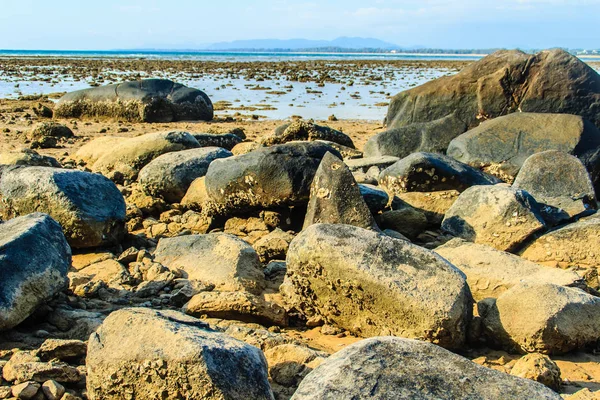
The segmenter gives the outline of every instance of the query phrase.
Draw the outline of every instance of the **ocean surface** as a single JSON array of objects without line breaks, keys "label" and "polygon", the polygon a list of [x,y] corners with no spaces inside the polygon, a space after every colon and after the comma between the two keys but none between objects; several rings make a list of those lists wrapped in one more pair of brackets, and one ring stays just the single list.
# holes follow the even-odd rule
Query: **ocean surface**
[{"label": "ocean surface", "polygon": [[[151,71],[131,71],[141,78],[165,78],[202,90],[209,95],[214,104],[227,104],[215,113],[219,116],[233,116],[237,118],[286,119],[294,115],[321,120],[333,115],[340,119],[381,121],[385,116],[390,98],[397,93],[439,77],[456,73],[457,69],[445,68],[433,62],[431,66],[410,67],[382,66],[375,69],[364,68],[353,72],[346,83],[327,83],[322,87],[313,82],[291,81],[282,76],[273,75],[267,78],[256,79],[233,76],[226,71],[210,74],[175,73],[161,70]],[[17,98],[21,96],[73,91],[90,87],[94,84],[94,76],[74,76],[59,73],[53,68],[24,69],[18,76],[4,72],[3,59],[36,57],[86,59],[145,59],[238,62],[269,62],[322,60],[341,61],[364,60],[379,60],[440,61],[444,60],[471,61],[481,59],[483,55],[410,54],[324,53],[254,52],[120,51],[60,51],[0,50],[0,98]],[[107,79],[102,84],[118,82],[123,71],[111,71],[113,80]],[[365,75],[378,75],[380,80],[365,79]],[[581,59],[585,61],[599,61],[593,58]]]}]

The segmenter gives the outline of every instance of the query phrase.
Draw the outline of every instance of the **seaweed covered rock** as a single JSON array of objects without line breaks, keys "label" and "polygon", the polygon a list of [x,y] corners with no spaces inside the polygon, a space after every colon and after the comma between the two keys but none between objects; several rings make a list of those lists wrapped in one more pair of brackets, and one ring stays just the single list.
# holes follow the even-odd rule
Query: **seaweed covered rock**
[{"label": "seaweed covered rock", "polygon": [[232,150],[235,146],[243,142],[243,138],[237,135],[232,133],[222,134],[198,133],[193,133],[194,138],[198,141],[200,147],[220,147],[228,150]]},{"label": "seaweed covered rock", "polygon": [[160,197],[171,203],[179,203],[185,195],[188,189],[194,180],[205,175],[211,162],[216,159],[232,156],[232,153],[222,148],[216,147],[201,147],[201,148],[178,151],[161,155],[153,160],[140,170],[138,181],[146,192],[155,197]]},{"label": "seaweed covered rock", "polygon": [[0,181],[0,194],[2,201],[0,205],[0,213],[5,219],[40,211],[48,214],[60,223],[70,246],[77,248],[85,248],[116,244],[122,237],[125,232],[126,205],[122,195],[113,182],[101,175],[80,171],[46,167],[36,167],[12,166],[4,169]]},{"label": "seaweed covered rock", "polygon": [[12,328],[24,320],[35,311],[37,307],[67,286],[67,272],[71,263],[71,250],[66,241],[59,224],[46,214],[32,213],[0,224],[0,274],[2,281],[0,288],[0,331]]},{"label": "seaweed covered rock", "polygon": [[472,298],[464,275],[456,268],[434,253],[404,241],[379,234],[373,231],[348,225],[315,224],[305,229],[290,244],[287,255],[287,273],[281,289],[289,306],[298,310],[307,317],[320,317],[325,321],[364,337],[388,334],[424,339],[450,348],[458,348],[464,343],[467,324],[471,317]]},{"label": "seaweed covered rock", "polygon": [[208,198],[205,207],[206,211],[212,214],[219,214],[223,215],[246,212],[253,209],[306,204],[309,198],[311,184],[321,160],[328,151],[341,159],[340,154],[331,147],[320,142],[293,142],[280,145],[258,149],[246,154],[217,160],[211,163],[205,178],[205,185]]},{"label": "seaweed covered rock", "polygon": [[400,400],[427,399],[452,400],[482,399],[493,400],[560,400],[561,396],[539,383],[513,376],[478,365],[469,360],[430,343],[394,337],[377,337],[360,341],[332,355],[306,376],[293,396],[292,400],[372,399],[377,400],[396,399]]},{"label": "seaweed covered rock", "polygon": [[144,79],[136,81],[131,81],[75,91],[66,94],[59,100],[54,109],[54,116],[58,118],[77,118],[84,117],[89,118],[106,117],[127,120],[133,122],[170,122],[184,120],[203,120],[208,121],[213,118],[213,106],[208,96],[203,92],[166,79]]},{"label": "seaweed covered rock", "polygon": [[87,371],[87,392],[89,400],[135,398],[143,399],[168,398],[182,398],[216,400],[234,400],[245,398],[260,400],[273,400],[273,395],[269,386],[266,360],[259,349],[226,335],[209,329],[206,324],[197,319],[175,311],[157,311],[144,308],[132,308],[116,311],[109,315],[97,331],[90,336],[86,361]]},{"label": "seaweed covered rock", "polygon": [[286,143],[292,141],[310,141],[321,140],[333,142],[354,149],[355,147],[351,138],[342,132],[325,126],[321,126],[316,124],[311,121],[306,121],[298,120],[278,127],[272,134],[263,138],[261,143],[267,146]]}]

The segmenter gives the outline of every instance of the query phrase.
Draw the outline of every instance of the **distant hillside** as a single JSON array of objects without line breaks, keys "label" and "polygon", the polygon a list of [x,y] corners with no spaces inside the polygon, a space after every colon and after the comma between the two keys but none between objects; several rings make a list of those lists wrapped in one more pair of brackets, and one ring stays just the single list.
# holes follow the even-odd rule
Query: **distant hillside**
[{"label": "distant hillside", "polygon": [[274,39],[240,40],[229,42],[214,43],[206,48],[208,50],[295,50],[318,49],[332,48],[343,49],[379,49],[390,50],[401,48],[397,45],[373,38],[349,37],[341,37],[330,41],[324,40],[290,39],[286,40]]}]

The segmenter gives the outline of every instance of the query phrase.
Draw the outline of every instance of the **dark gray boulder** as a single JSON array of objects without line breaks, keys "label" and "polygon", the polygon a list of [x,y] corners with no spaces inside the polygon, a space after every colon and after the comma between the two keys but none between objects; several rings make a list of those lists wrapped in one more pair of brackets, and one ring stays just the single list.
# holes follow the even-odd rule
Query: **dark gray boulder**
[{"label": "dark gray boulder", "polygon": [[4,169],[0,181],[0,214],[5,220],[38,211],[46,213],[60,223],[69,244],[76,248],[84,248],[115,244],[121,239],[125,231],[125,202],[122,195],[113,182],[101,175],[81,171],[44,167],[11,166]]},{"label": "dark gray boulder", "polygon": [[198,141],[200,147],[220,147],[225,149],[230,150],[238,144],[243,142],[243,139],[237,135],[232,133],[222,134],[198,133],[193,133],[194,138]]},{"label": "dark gray boulder", "polygon": [[563,50],[555,49],[540,52],[536,54],[529,54],[519,51],[498,51],[468,66],[457,74],[439,78],[398,94],[391,100],[386,117],[387,124],[390,129],[448,118],[454,118],[464,123],[464,128],[459,124],[449,124],[457,130],[450,132],[445,132],[444,135],[458,135],[469,129],[478,126],[481,120],[499,117],[516,111],[546,113],[562,113],[580,115],[600,127],[600,76],[590,66]]},{"label": "dark gray boulder", "polygon": [[267,146],[271,146],[277,144],[281,144],[292,141],[304,140],[308,141],[323,140],[332,142],[355,149],[355,147],[351,138],[342,132],[326,126],[321,126],[316,124],[311,121],[305,121],[299,120],[279,126],[271,135],[262,138],[261,143]]},{"label": "dark gray boulder", "polygon": [[378,337],[364,340],[349,346],[331,356],[306,376],[292,397],[292,400],[335,400],[339,399],[406,400],[519,400],[523,399],[538,400],[560,400],[561,396],[538,382],[513,376],[481,366],[469,360],[430,343],[394,337]]},{"label": "dark gray boulder", "polygon": [[156,158],[140,170],[138,177],[138,181],[146,192],[153,196],[162,198],[168,202],[173,203],[178,203],[185,195],[192,182],[197,178],[204,176],[211,162],[219,158],[223,158],[232,156],[231,152],[222,148],[216,147],[201,147],[201,148],[178,151],[164,154]]},{"label": "dark gray boulder", "polygon": [[287,272],[281,291],[288,306],[308,318],[318,318],[363,337],[383,335],[393,335],[422,339],[450,348],[460,348],[465,341],[466,329],[472,314],[472,298],[464,275],[456,268],[434,253],[403,240],[395,239],[370,230],[348,225],[315,224],[308,227],[295,237],[289,247],[286,260]]},{"label": "dark gray boulder", "polygon": [[516,176],[519,170],[527,158],[535,153],[551,150],[561,151],[579,157],[590,171],[596,163],[600,162],[600,157],[592,157],[594,151],[600,147],[600,130],[590,122],[577,115],[557,114],[527,113],[523,112],[511,114],[486,121],[477,127],[459,136],[450,143],[447,151],[448,155],[464,163],[480,168],[496,169],[502,174],[512,177]]},{"label": "dark gray boulder", "polygon": [[457,118],[455,113],[437,120],[415,123],[405,126],[394,127],[386,131],[380,133],[370,138],[365,145],[364,150],[365,157],[388,156],[392,156],[403,158],[415,152],[423,152],[444,153],[452,139],[467,129],[466,123]]},{"label": "dark gray boulder", "polygon": [[544,218],[559,221],[573,217],[585,212],[597,209],[597,203],[593,185],[585,167],[578,158],[563,152],[551,150],[534,154],[525,161],[513,184],[514,188],[525,190],[531,194],[542,207]]},{"label": "dark gray boulder", "polygon": [[392,193],[413,192],[430,192],[446,190],[456,190],[460,192],[474,185],[493,185],[500,182],[498,178],[484,173],[477,169],[457,161],[450,157],[441,154],[427,153],[420,152],[409,155],[382,171],[379,177],[379,184]]},{"label": "dark gray boulder", "polygon": [[176,311],[157,311],[144,308],[129,308],[112,312],[89,338],[86,361],[87,371],[87,392],[89,400],[112,400],[128,398],[143,399],[175,399],[179,398],[217,400],[234,400],[241,399],[274,400],[268,380],[267,363],[261,350],[225,334],[211,330],[204,322]]},{"label": "dark gray boulder", "polygon": [[203,92],[166,79],[144,79],[136,81],[131,81],[75,91],[66,94],[59,100],[54,109],[54,116],[60,118],[78,118],[82,117],[95,118],[101,116],[122,119],[134,122],[168,122],[184,120],[203,120],[210,121],[213,117],[213,106],[208,96]]},{"label": "dark gray boulder", "polygon": [[13,219],[0,224],[0,274],[2,282],[0,286],[0,330],[11,329],[29,316],[42,304],[67,286],[67,272],[71,263],[71,250],[62,232],[60,225],[46,214],[38,213],[34,213]]},{"label": "dark gray boulder", "polygon": [[372,213],[376,214],[388,207],[389,200],[389,196],[386,191],[376,186],[368,184],[358,184],[359,189],[362,196],[365,202]]},{"label": "dark gray boulder", "polygon": [[61,164],[53,157],[42,155],[33,150],[27,149],[13,151],[0,153],[0,165],[15,165],[38,166],[61,168]]},{"label": "dark gray boulder", "polygon": [[545,228],[545,223],[540,213],[539,206],[533,197],[525,191],[512,188],[506,185],[473,186],[462,193],[446,213],[441,228],[456,236],[472,242],[488,245],[502,251],[515,251],[527,239],[535,233]]},{"label": "dark gray boulder", "polygon": [[72,138],[74,135],[71,129],[64,125],[53,122],[44,122],[37,125],[28,135],[28,137],[31,141],[31,148],[54,148],[58,146],[59,141],[64,141],[65,139]]},{"label": "dark gray boulder", "polygon": [[292,142],[286,144],[263,148],[242,155],[216,160],[210,164],[205,180],[206,191],[208,198],[204,205],[203,210],[211,214],[223,215],[248,211],[253,209],[304,204],[308,201],[311,183],[322,158],[328,151],[340,158],[339,153],[331,147],[319,142]]},{"label": "dark gray boulder", "polygon": [[316,223],[339,224],[352,225],[368,229],[375,228],[376,224],[370,211],[361,194],[360,189],[347,166],[339,158],[327,152],[323,158],[315,174],[311,187],[307,211],[304,222],[304,228]]}]

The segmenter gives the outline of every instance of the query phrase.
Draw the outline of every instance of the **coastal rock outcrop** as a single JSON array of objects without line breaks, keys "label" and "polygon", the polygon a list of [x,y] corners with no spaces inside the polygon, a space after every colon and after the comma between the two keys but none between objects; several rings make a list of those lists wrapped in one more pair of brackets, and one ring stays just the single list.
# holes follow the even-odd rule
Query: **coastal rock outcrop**
[{"label": "coastal rock outcrop", "polygon": [[[460,135],[468,129],[478,126],[481,120],[494,118],[514,112],[561,113],[579,115],[600,127],[600,76],[587,64],[563,50],[553,49],[530,54],[515,50],[501,50],[471,64],[455,75],[442,77],[398,94],[391,99],[386,118],[389,129],[397,128],[424,122],[439,121],[445,136]],[[451,121],[461,121],[462,125]]]},{"label": "coastal rock outcrop", "polygon": [[0,224],[0,274],[2,281],[0,288],[0,331],[12,328],[24,320],[35,311],[37,307],[67,286],[67,272],[71,263],[71,251],[58,223],[46,214],[34,213],[24,216],[18,217]]},{"label": "coastal rock outcrop", "polygon": [[125,232],[126,205],[122,195],[113,182],[101,175],[80,171],[46,167],[34,167],[13,166],[3,169],[0,181],[0,214],[6,219],[35,212],[45,212],[60,223],[70,245],[75,248],[85,248],[116,244],[122,237]]},{"label": "coastal rock outcrop", "polygon": [[131,81],[75,91],[66,94],[59,100],[54,109],[54,116],[58,118],[76,118],[85,117],[89,118],[106,117],[134,122],[170,122],[184,120],[203,120],[210,121],[213,117],[213,105],[208,96],[203,92],[166,79],[145,79],[136,81]]}]

